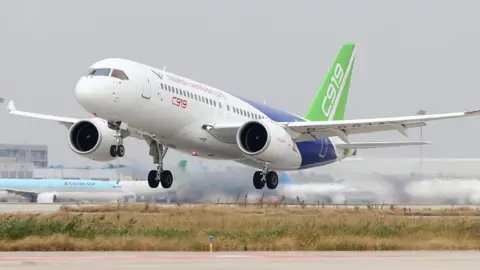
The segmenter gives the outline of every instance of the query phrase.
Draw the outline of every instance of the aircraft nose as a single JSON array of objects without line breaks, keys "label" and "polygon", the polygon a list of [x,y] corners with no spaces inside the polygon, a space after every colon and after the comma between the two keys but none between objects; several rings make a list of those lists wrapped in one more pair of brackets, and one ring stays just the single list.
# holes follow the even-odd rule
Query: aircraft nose
[{"label": "aircraft nose", "polygon": [[86,79],[87,78],[83,77],[77,82],[75,89],[75,95],[78,103],[82,105],[82,106],[87,103],[89,102],[92,97],[92,93],[93,93],[91,85]]},{"label": "aircraft nose", "polygon": [[102,78],[93,78],[86,76],[80,78],[76,85],[75,90],[75,94],[77,102],[89,112],[94,113],[98,110],[102,108],[102,106],[108,105],[112,100],[111,84],[110,84]]}]

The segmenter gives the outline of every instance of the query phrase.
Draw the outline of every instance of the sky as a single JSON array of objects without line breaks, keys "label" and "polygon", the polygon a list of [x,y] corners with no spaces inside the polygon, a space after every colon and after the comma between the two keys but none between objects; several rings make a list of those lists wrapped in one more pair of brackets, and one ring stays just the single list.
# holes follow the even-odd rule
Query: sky
[{"label": "sky", "polygon": [[[302,115],[306,112],[343,42],[354,42],[359,44],[345,117],[347,119],[412,115],[419,109],[434,113],[480,109],[480,93],[477,89],[480,55],[476,50],[480,41],[478,9],[480,2],[433,0],[414,1],[356,0],[328,1],[324,0],[302,1],[213,1],[155,0],[149,1],[101,0],[64,1],[44,0],[40,1],[6,0],[0,2],[0,96],[8,101],[13,99],[18,109],[70,117],[92,117],[75,101],[74,88],[79,77],[85,74],[89,65],[104,58],[119,57],[141,62],[190,78],[234,94],[261,101],[288,111]],[[58,123],[9,115],[4,103],[0,108],[0,143],[17,143],[44,144],[49,145],[49,160],[51,164],[99,164],[77,156],[68,147],[66,129]],[[423,129],[423,138],[433,143],[423,148],[424,156],[477,158],[480,117],[433,122]],[[152,163],[146,142],[128,138],[125,142],[126,152],[123,163]],[[361,150],[358,155],[419,157],[419,147]],[[407,139],[395,131],[351,137],[357,141],[419,140],[419,133],[416,128]],[[170,150],[164,162],[173,164],[186,156]]]}]

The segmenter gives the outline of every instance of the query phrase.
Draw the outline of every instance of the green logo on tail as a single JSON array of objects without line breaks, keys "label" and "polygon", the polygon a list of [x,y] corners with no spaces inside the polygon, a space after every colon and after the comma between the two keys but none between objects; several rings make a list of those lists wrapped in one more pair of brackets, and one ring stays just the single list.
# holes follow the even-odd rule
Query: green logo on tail
[{"label": "green logo on tail", "polygon": [[345,43],[341,48],[325,79],[309,109],[309,110],[305,116],[306,119],[312,121],[322,121],[341,120],[343,119],[347,102],[348,93],[354,62],[357,44],[349,43]]}]

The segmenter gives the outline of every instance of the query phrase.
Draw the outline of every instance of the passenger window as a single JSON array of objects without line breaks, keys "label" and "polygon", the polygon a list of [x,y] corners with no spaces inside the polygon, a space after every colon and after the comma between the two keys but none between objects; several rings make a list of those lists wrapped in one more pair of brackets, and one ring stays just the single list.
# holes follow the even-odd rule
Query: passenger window
[{"label": "passenger window", "polygon": [[201,98],[203,103],[204,102],[205,104],[205,98],[202,96]]},{"label": "passenger window", "polygon": [[219,106],[219,108],[222,108],[222,106],[220,102],[218,102]]},{"label": "passenger window", "polygon": [[[175,88],[175,93],[178,94],[179,94],[179,92],[177,88]],[[173,88],[173,87],[172,86],[172,88]]]},{"label": "passenger window", "polygon": [[107,68],[98,68],[100,69],[95,69],[90,72],[89,75],[94,76],[109,76],[111,69]]},{"label": "passenger window", "polygon": [[226,105],[227,111],[230,111],[229,105],[228,104]]},{"label": "passenger window", "polygon": [[197,95],[195,93],[194,96],[195,100],[199,100],[197,98]]},{"label": "passenger window", "polygon": [[163,83],[161,83],[161,88],[164,90],[166,90],[164,87]]},{"label": "passenger window", "polygon": [[213,100],[213,104],[216,108],[216,102],[217,101]]},{"label": "passenger window", "polygon": [[211,106],[212,105],[213,107],[213,102],[210,98],[209,100]]},{"label": "passenger window", "polygon": [[126,74],[121,70],[115,69],[114,68],[111,74],[111,76],[122,80],[128,80],[128,78]]}]

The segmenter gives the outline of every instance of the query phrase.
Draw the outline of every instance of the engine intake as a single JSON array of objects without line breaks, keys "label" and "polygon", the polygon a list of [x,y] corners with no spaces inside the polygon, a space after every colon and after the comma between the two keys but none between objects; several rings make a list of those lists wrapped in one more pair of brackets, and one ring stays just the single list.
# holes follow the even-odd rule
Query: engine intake
[{"label": "engine intake", "polygon": [[252,158],[260,162],[267,162],[274,165],[275,168],[293,169],[298,167],[301,162],[301,157],[295,144],[289,133],[281,126],[273,122],[257,121],[253,120],[245,123],[237,132],[236,138],[238,147],[247,157]]},{"label": "engine intake", "polygon": [[84,154],[93,151],[98,147],[102,140],[98,140],[101,135],[99,131],[95,125],[89,121],[80,121],[73,125],[70,132],[70,139],[71,145],[75,151]]},{"label": "engine intake", "polygon": [[107,123],[97,118],[87,120],[81,120],[73,124],[70,128],[68,134],[69,147],[76,153],[90,159],[100,161],[110,161],[114,159],[110,154],[110,146],[116,144],[116,139],[114,135],[114,131],[109,128]]},{"label": "engine intake", "polygon": [[270,137],[267,129],[262,123],[254,121],[255,122],[250,122],[245,124],[238,132],[238,138],[242,151],[251,155],[259,154],[269,143]]}]

